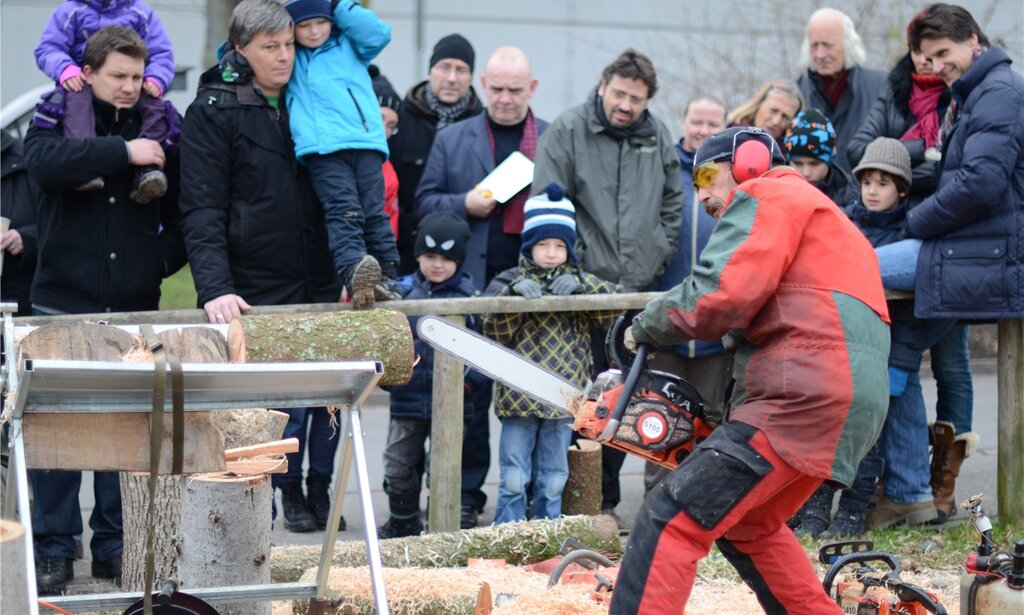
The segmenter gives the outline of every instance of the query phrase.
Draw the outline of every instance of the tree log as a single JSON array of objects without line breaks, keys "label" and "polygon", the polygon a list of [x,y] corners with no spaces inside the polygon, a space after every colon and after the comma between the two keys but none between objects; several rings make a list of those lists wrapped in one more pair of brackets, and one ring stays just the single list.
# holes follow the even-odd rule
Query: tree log
[{"label": "tree log", "polygon": [[13,613],[30,613],[28,597],[29,593],[28,578],[26,572],[28,564],[24,526],[14,521],[0,520],[0,586],[0,593],[3,597],[3,611]]},{"label": "tree log", "polygon": [[[562,542],[567,538],[576,539],[593,549],[616,554],[621,552],[617,526],[609,516],[579,516],[499,525],[454,532],[428,534],[414,537],[383,540],[380,542],[382,565],[391,567],[465,567],[470,558],[503,559],[510,564],[517,565],[534,563],[557,555]],[[318,565],[322,546],[289,546],[274,548],[272,559],[272,577],[275,582],[290,582],[298,580],[306,570]],[[368,563],[364,541],[340,541],[336,543],[332,562],[334,566],[363,566]]]},{"label": "tree log", "polygon": [[[216,474],[193,476],[186,481],[182,496],[182,512],[181,525],[182,547],[178,565],[178,577],[185,592],[192,588],[266,584],[270,582],[271,574],[269,558],[271,553],[271,482],[267,476],[237,478]],[[270,615],[270,602],[218,604],[218,612],[222,615]]]},{"label": "tree log", "polygon": [[595,441],[580,438],[568,451],[569,475],[562,496],[562,515],[599,515],[602,496],[602,446]]},{"label": "tree log", "polygon": [[[125,591],[140,592],[144,591],[148,500],[149,473],[130,473],[122,472],[120,478],[123,518],[122,584]],[[158,588],[165,579],[178,578],[178,560],[182,544],[181,527],[181,488],[187,478],[183,476],[167,475],[158,477],[154,523],[154,554],[155,570],[154,581]]]},{"label": "tree log", "polygon": [[327,313],[299,315],[241,316],[229,324],[228,341],[230,359],[234,362],[335,361],[381,361],[385,370],[379,384],[384,385],[406,384],[411,376],[415,357],[411,332],[406,316],[395,311],[373,310],[371,311]]}]

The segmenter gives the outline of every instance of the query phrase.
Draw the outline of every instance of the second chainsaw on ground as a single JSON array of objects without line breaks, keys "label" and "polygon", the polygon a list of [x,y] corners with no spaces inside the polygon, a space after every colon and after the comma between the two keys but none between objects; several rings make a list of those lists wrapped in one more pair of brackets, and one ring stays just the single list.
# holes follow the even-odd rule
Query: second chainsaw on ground
[{"label": "second chainsaw on ground", "polygon": [[667,372],[650,369],[647,364],[649,348],[641,343],[634,357],[621,344],[628,322],[620,317],[609,332],[606,351],[610,361],[621,367],[603,372],[584,390],[496,342],[439,317],[426,316],[419,319],[418,334],[436,349],[452,356],[492,378],[541,402],[554,407],[574,419],[573,429],[586,437],[669,468],[676,468],[696,443],[710,435],[712,428],[704,419],[704,405],[696,389],[681,377]]}]

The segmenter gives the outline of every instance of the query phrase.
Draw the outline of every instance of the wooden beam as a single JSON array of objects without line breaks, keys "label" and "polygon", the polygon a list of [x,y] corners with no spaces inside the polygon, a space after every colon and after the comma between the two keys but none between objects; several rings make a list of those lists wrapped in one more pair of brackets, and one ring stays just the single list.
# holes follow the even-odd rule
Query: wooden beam
[{"label": "wooden beam", "polygon": [[997,464],[998,515],[1001,520],[1019,524],[1024,521],[1024,445],[1024,320],[1000,320],[998,324],[997,368],[998,392],[998,441]]},{"label": "wooden beam", "polygon": [[[464,400],[464,373],[462,363],[445,353],[434,351],[434,359],[432,413],[430,453],[430,492],[428,518],[429,532],[441,532],[458,531],[460,527],[462,456]],[[457,324],[465,325],[465,318],[460,315],[447,317]]]}]

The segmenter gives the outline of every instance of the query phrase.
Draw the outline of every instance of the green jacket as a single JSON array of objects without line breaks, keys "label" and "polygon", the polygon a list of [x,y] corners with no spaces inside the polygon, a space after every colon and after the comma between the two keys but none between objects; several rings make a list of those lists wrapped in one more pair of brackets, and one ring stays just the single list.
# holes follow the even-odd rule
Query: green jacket
[{"label": "green jacket", "polygon": [[584,103],[561,114],[541,136],[535,160],[533,192],[538,194],[552,181],[565,187],[567,196],[575,205],[578,236],[576,250],[582,269],[634,291],[648,288],[675,254],[680,230],[683,198],[679,172],[680,164],[670,132],[664,124],[646,112],[620,140],[611,134],[598,116],[600,103],[595,89]]},{"label": "green jacket", "polygon": [[[482,322],[483,334],[515,350],[531,360],[581,386],[589,380],[592,374],[591,327],[607,329],[622,311],[609,310],[584,312],[548,312],[493,314],[485,315]],[[505,271],[494,278],[484,294],[494,296],[515,296],[513,285],[525,278],[530,278],[540,283],[547,293],[550,282],[564,273],[576,273],[582,285],[574,294],[597,294],[622,292],[620,287],[580,270],[576,265],[569,263],[550,269],[541,268],[526,256],[520,256],[520,266]],[[563,418],[558,411],[498,383],[494,401],[495,411],[499,417],[535,417],[548,419]]]}]

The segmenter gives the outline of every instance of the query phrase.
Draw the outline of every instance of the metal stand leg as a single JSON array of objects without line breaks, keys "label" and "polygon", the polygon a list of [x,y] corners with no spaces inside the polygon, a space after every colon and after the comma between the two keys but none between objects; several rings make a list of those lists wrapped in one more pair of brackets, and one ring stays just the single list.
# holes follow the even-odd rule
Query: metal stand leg
[{"label": "metal stand leg", "polygon": [[29,492],[27,472],[25,463],[24,440],[22,430],[22,420],[18,418],[13,418],[10,425],[10,431],[11,447],[8,472],[8,483],[6,496],[5,509],[9,508],[13,503],[16,507],[19,521],[25,529],[24,535],[26,559],[26,570],[25,577],[27,585],[28,599],[31,615],[38,615],[38,599],[36,581],[32,522],[28,496]]},{"label": "metal stand leg", "polygon": [[342,448],[335,474],[335,488],[332,500],[330,516],[317,574],[316,594],[309,607],[309,614],[322,613],[326,604],[326,588],[332,561],[338,525],[341,517],[349,472],[354,458],[355,463],[367,552],[377,615],[390,615],[385,591],[381,558],[367,470],[359,406],[342,410]]}]

